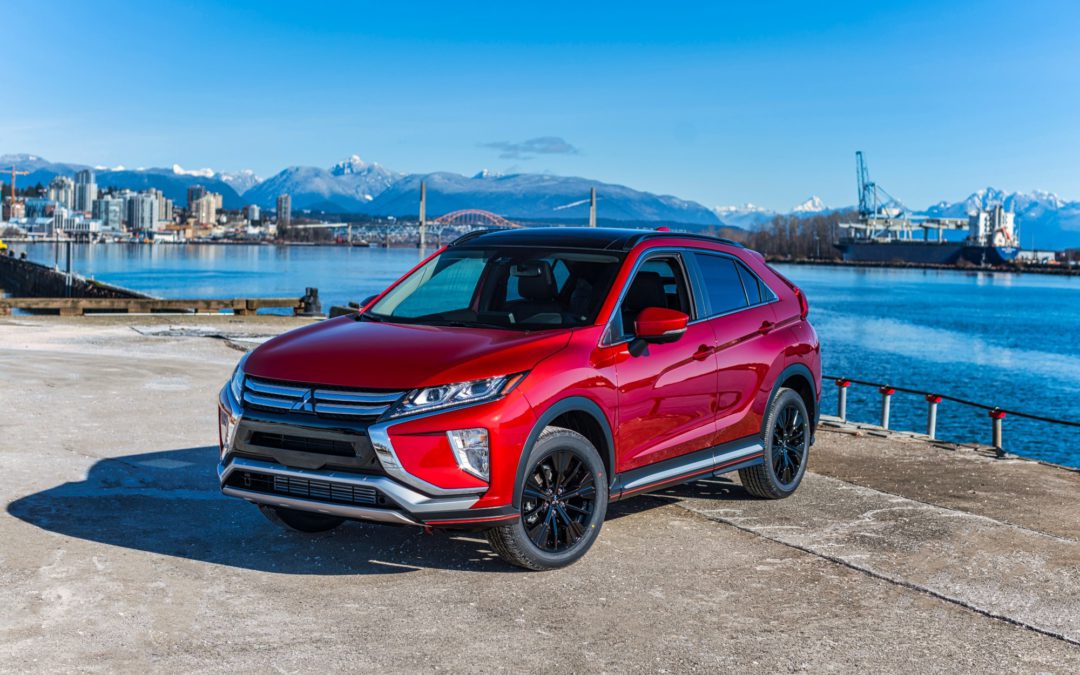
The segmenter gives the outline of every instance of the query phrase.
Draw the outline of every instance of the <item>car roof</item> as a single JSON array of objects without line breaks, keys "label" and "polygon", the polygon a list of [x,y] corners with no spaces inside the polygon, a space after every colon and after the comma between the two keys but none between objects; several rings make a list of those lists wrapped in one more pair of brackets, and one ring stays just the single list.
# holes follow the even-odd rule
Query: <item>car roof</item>
[{"label": "car roof", "polygon": [[647,239],[674,238],[700,240],[743,248],[742,244],[732,240],[701,234],[667,231],[647,230],[629,228],[551,227],[524,227],[520,228],[491,229],[471,232],[453,241],[449,247],[521,246],[526,247],[575,248],[614,251],[628,251]]}]

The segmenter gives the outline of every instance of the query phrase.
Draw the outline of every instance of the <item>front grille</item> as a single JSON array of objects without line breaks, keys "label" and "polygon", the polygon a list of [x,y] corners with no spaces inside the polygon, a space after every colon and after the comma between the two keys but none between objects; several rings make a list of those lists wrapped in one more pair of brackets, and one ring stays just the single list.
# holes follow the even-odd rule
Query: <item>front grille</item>
[{"label": "front grille", "polygon": [[299,386],[292,384],[281,384],[248,376],[244,381],[243,403],[254,408],[279,412],[306,413],[328,418],[370,420],[383,415],[405,392],[336,389],[313,386]]},{"label": "front grille", "polygon": [[346,457],[355,456],[353,444],[345,441],[304,436],[257,431],[252,433],[247,443],[250,445],[285,450],[316,453]]},{"label": "front grille", "polygon": [[387,500],[379,491],[373,488],[320,480],[270,474],[242,470],[234,471],[229,477],[225,485],[246,490],[267,494],[278,494],[309,499],[320,502],[374,506],[387,506]]}]

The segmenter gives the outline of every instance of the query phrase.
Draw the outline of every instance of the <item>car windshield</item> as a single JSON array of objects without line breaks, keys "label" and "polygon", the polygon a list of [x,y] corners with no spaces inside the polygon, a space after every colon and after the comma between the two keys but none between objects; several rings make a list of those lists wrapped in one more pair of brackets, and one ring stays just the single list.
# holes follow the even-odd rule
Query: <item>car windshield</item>
[{"label": "car windshield", "polygon": [[621,258],[610,253],[532,248],[455,248],[443,252],[415,271],[390,291],[362,317],[367,320],[408,323],[530,330],[584,326],[594,321],[621,263]]}]

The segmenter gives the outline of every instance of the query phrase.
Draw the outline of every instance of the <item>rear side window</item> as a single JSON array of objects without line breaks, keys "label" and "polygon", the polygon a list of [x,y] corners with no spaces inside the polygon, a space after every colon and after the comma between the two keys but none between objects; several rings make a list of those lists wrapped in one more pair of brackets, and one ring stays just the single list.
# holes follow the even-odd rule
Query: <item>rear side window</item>
[{"label": "rear side window", "polygon": [[735,262],[727,257],[706,254],[694,253],[704,285],[704,295],[708,302],[708,314],[713,315],[725,313],[746,307],[748,303],[741,278]]}]

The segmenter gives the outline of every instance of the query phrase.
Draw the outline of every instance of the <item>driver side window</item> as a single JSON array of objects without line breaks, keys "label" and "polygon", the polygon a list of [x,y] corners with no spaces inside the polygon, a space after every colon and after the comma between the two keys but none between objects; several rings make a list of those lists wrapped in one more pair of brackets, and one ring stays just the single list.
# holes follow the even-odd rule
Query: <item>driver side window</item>
[{"label": "driver side window", "polygon": [[614,328],[622,333],[614,337],[616,341],[632,338],[634,334],[634,323],[641,311],[648,307],[658,307],[678,310],[691,315],[691,303],[687,285],[682,266],[676,255],[652,257],[639,267],[622,302]]}]

